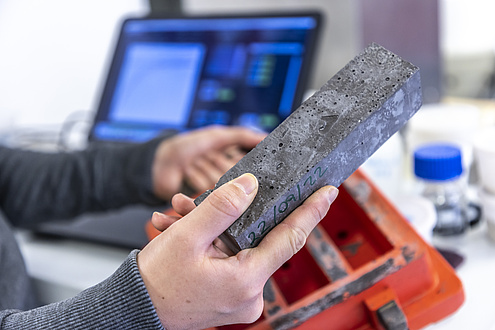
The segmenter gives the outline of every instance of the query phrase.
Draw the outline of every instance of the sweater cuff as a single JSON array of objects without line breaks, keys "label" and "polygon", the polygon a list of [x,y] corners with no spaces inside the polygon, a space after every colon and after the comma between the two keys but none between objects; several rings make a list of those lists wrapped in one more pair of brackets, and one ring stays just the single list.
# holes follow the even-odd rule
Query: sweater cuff
[{"label": "sweater cuff", "polygon": [[125,156],[128,161],[126,178],[129,184],[129,187],[137,187],[137,192],[139,200],[144,203],[150,205],[160,205],[167,201],[160,200],[154,193],[153,188],[152,167],[156,151],[160,143],[176,134],[176,132],[171,130],[165,132],[160,136],[148,142],[131,147],[127,152]]},{"label": "sweater cuff", "polygon": [[67,300],[25,312],[5,313],[2,325],[7,329],[22,329],[26,328],[51,329],[164,329],[159,319],[143,282],[137,264],[136,257],[139,250],[134,250],[113,275],[104,281],[82,292],[76,296]]},{"label": "sweater cuff", "polygon": [[102,308],[109,308],[106,314],[109,322],[115,322],[119,318],[121,319],[117,322],[112,324],[112,328],[155,329],[164,329],[158,316],[141,276],[137,263],[137,256],[140,250],[134,250],[112,276],[102,283],[103,288],[108,286],[107,297],[109,296],[109,301],[102,304]]}]

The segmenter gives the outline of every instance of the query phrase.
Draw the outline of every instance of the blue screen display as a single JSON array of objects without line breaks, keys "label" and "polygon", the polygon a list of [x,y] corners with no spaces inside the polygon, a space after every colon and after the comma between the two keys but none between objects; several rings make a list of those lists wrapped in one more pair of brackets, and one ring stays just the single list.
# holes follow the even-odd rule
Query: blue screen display
[{"label": "blue screen display", "polygon": [[271,131],[299,105],[304,85],[303,77],[308,67],[318,28],[318,15],[273,17],[134,19],[127,20],[124,24],[92,132],[93,138],[99,140],[117,140],[135,142],[142,142],[157,136],[164,129],[186,130],[214,124],[247,126],[265,131]]}]

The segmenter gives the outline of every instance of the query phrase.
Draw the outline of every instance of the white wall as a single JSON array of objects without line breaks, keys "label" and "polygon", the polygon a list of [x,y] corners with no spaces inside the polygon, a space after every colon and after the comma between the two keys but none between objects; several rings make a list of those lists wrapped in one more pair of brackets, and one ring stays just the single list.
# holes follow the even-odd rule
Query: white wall
[{"label": "white wall", "polygon": [[461,97],[479,97],[483,98],[494,97],[493,86],[490,86],[490,82],[493,77],[495,69],[495,20],[493,16],[495,9],[495,2],[491,0],[442,0],[443,10],[443,38],[442,47],[445,53],[444,62],[446,89],[446,94]]},{"label": "white wall", "polygon": [[73,111],[93,109],[95,100],[103,73],[106,69],[106,62],[109,52],[113,47],[113,39],[118,23],[122,17],[130,14],[147,12],[148,6],[144,0],[86,0],[82,1],[54,0],[0,0],[0,127],[7,125],[59,124]]},{"label": "white wall", "polygon": [[[148,9],[148,0],[0,0],[0,131],[7,126],[60,124],[73,112],[81,110],[94,110],[106,68],[108,57],[113,48],[113,38],[120,20],[125,16],[144,14]],[[323,10],[328,17],[321,44],[325,57],[318,58],[312,87],[320,86],[355,54],[355,35],[357,27],[352,14],[354,1],[330,0],[256,0],[244,1],[222,0],[184,0],[185,9],[190,12],[257,10],[316,8]],[[495,20],[491,18],[495,10],[495,2],[488,0],[442,0],[443,38],[443,48],[449,52],[492,52],[495,48]]]},{"label": "white wall", "polygon": [[477,53],[489,51],[493,52],[495,49],[495,21],[494,17],[495,9],[495,1],[489,0],[472,0],[468,1],[462,0],[441,0],[443,13],[442,17],[443,23],[443,47],[445,51],[451,54],[470,53]]}]

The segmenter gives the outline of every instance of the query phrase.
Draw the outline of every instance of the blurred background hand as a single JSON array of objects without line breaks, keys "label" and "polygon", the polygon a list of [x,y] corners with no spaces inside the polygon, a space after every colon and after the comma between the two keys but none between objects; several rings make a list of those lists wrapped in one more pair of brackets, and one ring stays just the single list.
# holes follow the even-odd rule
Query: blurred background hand
[{"label": "blurred background hand", "polygon": [[210,127],[180,134],[162,142],[157,149],[153,165],[152,173],[154,193],[161,199],[169,200],[186,185],[193,189],[197,194],[213,187],[222,175],[234,165],[250,150],[265,138],[266,134],[239,127],[231,127],[213,126]]}]

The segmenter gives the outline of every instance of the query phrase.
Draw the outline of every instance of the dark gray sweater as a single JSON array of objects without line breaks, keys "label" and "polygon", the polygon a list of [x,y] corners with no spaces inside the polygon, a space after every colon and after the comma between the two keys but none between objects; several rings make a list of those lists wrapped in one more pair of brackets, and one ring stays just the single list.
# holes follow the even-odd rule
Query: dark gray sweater
[{"label": "dark gray sweater", "polygon": [[10,226],[28,227],[45,220],[71,217],[83,212],[110,209],[137,202],[152,204],[161,202],[153,195],[150,170],[158,140],[142,145],[119,147],[100,147],[74,153],[48,154],[16,150],[0,147],[0,220],[0,329],[163,329],[152,304],[140,275],[136,261],[137,251],[133,251],[117,271],[106,280],[65,301],[33,309],[34,302],[24,264]]}]

